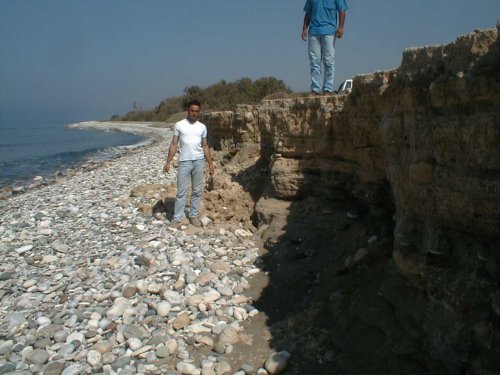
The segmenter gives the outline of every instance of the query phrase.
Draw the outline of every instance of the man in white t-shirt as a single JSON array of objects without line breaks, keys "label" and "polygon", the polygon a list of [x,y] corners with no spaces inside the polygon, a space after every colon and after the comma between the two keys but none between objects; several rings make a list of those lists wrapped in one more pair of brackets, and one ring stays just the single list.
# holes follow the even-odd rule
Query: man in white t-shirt
[{"label": "man in white t-shirt", "polygon": [[169,147],[167,160],[164,169],[167,174],[170,170],[171,166],[171,162],[179,147],[180,147],[178,171],[177,178],[177,191],[175,203],[174,215],[170,226],[176,227],[180,225],[185,217],[184,209],[186,196],[190,181],[192,187],[189,217],[190,223],[196,227],[200,227],[201,223],[198,217],[199,213],[198,211],[204,186],[204,175],[205,159],[208,161],[210,175],[214,175],[215,169],[210,153],[210,151],[207,141],[207,130],[206,126],[197,120],[200,112],[201,105],[199,101],[193,100],[188,103],[187,119],[182,120],[176,123],[174,127],[174,135],[171,143]]}]

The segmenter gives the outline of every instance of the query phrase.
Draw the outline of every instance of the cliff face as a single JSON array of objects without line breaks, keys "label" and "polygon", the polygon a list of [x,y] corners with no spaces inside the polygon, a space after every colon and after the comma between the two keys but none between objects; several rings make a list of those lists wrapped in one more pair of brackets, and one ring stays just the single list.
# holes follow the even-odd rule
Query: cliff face
[{"label": "cliff face", "polygon": [[[314,197],[324,202],[335,199],[355,199],[370,216],[392,219],[390,257],[376,272],[384,274],[376,294],[389,304],[399,325],[399,334],[384,332],[393,345],[403,335],[419,342],[422,357],[428,355],[453,371],[465,366],[479,372],[497,370],[500,356],[499,322],[500,318],[500,235],[500,41],[495,30],[482,30],[460,37],[453,44],[404,50],[401,66],[397,69],[354,77],[354,91],[349,96],[307,97],[264,101],[258,106],[240,105],[236,111],[206,114],[203,120],[209,127],[211,146],[239,160],[252,160],[260,168],[248,169],[256,173],[252,190],[261,224],[272,226],[271,220],[281,215],[267,205],[270,201],[299,202]],[[342,319],[337,306],[329,306],[334,318]],[[412,312],[407,305],[420,305]]]}]

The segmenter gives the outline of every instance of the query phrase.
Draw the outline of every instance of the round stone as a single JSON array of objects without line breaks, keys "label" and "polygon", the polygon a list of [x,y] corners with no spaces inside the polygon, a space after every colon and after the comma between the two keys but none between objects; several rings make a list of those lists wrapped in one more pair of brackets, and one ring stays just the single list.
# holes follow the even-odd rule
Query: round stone
[{"label": "round stone", "polygon": [[156,309],[157,314],[162,317],[166,317],[169,314],[171,307],[170,303],[166,301],[162,301],[157,304]]},{"label": "round stone", "polygon": [[128,347],[132,350],[135,351],[142,347],[143,346],[142,341],[138,338],[133,338],[135,337],[127,339],[127,343]]},{"label": "round stone", "polygon": [[50,319],[50,318],[42,316],[37,318],[36,322],[38,326],[44,326],[52,323]]},{"label": "round stone", "polygon": [[237,330],[233,327],[232,326],[228,326],[223,329],[223,330],[220,335],[218,341],[218,343],[225,345],[226,344],[232,344],[237,343],[239,339]]},{"label": "round stone", "polygon": [[60,375],[63,371],[65,366],[63,362],[54,362],[54,361],[47,364],[47,365],[43,370],[43,374],[46,375]]},{"label": "round stone", "polygon": [[83,333],[79,332],[74,332],[67,336],[66,343],[72,343],[73,341],[77,341],[81,344],[85,343],[85,337]]},{"label": "round stone", "polygon": [[189,375],[194,374],[197,369],[196,366],[190,363],[184,362],[182,361],[177,363],[176,368],[179,371],[183,374]]},{"label": "round stone", "polygon": [[224,361],[218,361],[215,367],[215,371],[217,375],[219,375],[230,374],[232,369],[230,364],[228,362]]},{"label": "round stone", "polygon": [[69,366],[64,369],[61,375],[78,375],[82,374],[85,368],[82,364],[78,364],[77,362],[77,364],[73,364]]},{"label": "round stone", "polygon": [[265,369],[271,374],[278,374],[282,372],[283,372],[287,365],[288,360],[291,356],[288,352],[284,351],[278,353],[276,353],[270,356],[264,365]]},{"label": "round stone", "polygon": [[144,337],[144,333],[142,329],[139,327],[131,325],[132,326],[128,326],[123,329],[123,335],[125,339],[133,338],[137,338],[141,339]]},{"label": "round stone", "polygon": [[40,349],[34,349],[30,356],[29,357],[29,361],[33,364],[41,365],[47,363],[48,359],[49,359],[49,355],[46,350]]},{"label": "round stone", "polygon": [[65,330],[58,330],[54,335],[54,341],[57,342],[66,342],[67,339],[69,335],[69,331]]},{"label": "round stone", "polygon": [[93,369],[97,369],[101,368],[103,364],[102,359],[102,355],[99,351],[93,350],[89,350],[86,357],[87,362]]}]

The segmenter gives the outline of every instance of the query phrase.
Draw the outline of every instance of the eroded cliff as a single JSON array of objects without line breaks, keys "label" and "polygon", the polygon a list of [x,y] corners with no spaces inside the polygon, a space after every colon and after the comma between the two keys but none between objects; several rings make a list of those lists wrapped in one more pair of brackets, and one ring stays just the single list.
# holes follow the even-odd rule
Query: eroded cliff
[{"label": "eroded cliff", "polygon": [[[276,346],[301,342],[308,335],[318,340],[323,364],[314,370],[322,374],[335,369],[343,373],[497,373],[500,369],[500,243],[499,239],[500,197],[500,43],[497,29],[477,31],[461,37],[449,45],[407,49],[399,69],[354,77],[354,91],[348,96],[302,97],[264,101],[256,106],[240,105],[235,112],[209,113],[202,120],[209,126],[210,144],[219,154],[227,172],[253,197],[259,232],[269,252],[263,260],[270,273],[270,282],[262,297],[270,322],[282,327],[276,334]],[[282,294],[285,289],[292,291],[291,306],[286,313],[277,311],[286,300]]]}]

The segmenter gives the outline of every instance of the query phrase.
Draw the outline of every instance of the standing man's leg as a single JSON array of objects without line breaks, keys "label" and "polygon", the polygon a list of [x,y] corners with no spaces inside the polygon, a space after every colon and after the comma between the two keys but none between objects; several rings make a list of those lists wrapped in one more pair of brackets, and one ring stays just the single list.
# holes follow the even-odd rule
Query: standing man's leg
[{"label": "standing man's leg", "polygon": [[192,165],[193,161],[182,161],[179,162],[177,178],[177,191],[174,210],[174,214],[173,219],[177,221],[181,221],[184,219],[185,215],[184,211],[185,207],[185,201],[188,188],[191,177]]},{"label": "standing man's leg", "polygon": [[324,67],[324,80],[323,91],[326,92],[332,93],[334,89],[333,82],[334,82],[335,56],[335,38],[333,35],[321,36],[321,47],[323,59]]},{"label": "standing man's leg", "polygon": [[200,159],[193,161],[193,167],[191,177],[192,189],[190,210],[189,217],[192,218],[199,216],[199,208],[204,187],[204,173],[205,159]]},{"label": "standing man's leg", "polygon": [[311,91],[316,93],[320,93],[322,88],[321,69],[322,52],[321,49],[320,37],[318,36],[310,35],[308,39],[308,48],[310,64],[311,84]]}]

